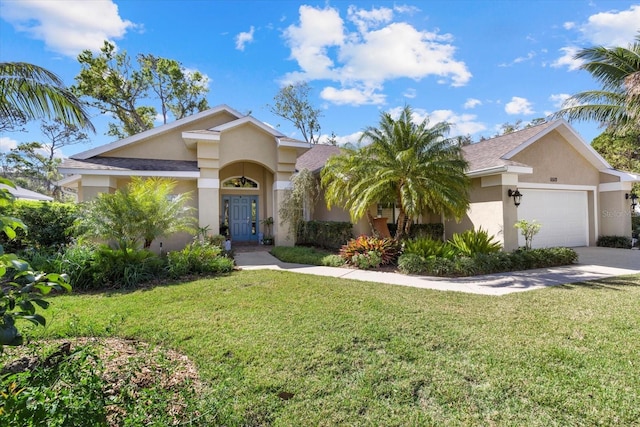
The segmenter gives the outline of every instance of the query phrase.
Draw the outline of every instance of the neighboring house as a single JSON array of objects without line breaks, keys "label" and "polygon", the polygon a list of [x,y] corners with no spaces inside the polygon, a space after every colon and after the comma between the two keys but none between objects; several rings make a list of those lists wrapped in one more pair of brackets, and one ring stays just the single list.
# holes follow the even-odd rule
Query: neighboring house
[{"label": "neighboring house", "polygon": [[55,200],[52,197],[30,190],[17,186],[14,188],[0,183],[0,189],[6,190],[13,195],[15,199],[23,200],[46,201],[51,201]]},{"label": "neighboring house", "polygon": [[[211,230],[228,229],[233,241],[256,241],[261,231],[260,220],[274,217],[274,235],[276,245],[293,245],[287,227],[280,224],[278,207],[296,170],[308,169],[318,174],[328,158],[341,152],[338,147],[323,145],[311,146],[305,142],[289,138],[251,116],[245,116],[224,104],[209,110],[73,156],[58,168],[66,177],[60,184],[77,189],[78,201],[90,200],[103,192],[113,192],[127,184],[132,176],[154,176],[169,177],[178,181],[177,192],[191,192],[193,206],[197,208],[200,227],[209,226]],[[464,147],[465,156],[471,165],[468,174],[472,181],[470,210],[461,221],[445,220],[437,214],[427,212],[416,220],[420,222],[444,222],[446,237],[469,228],[484,228],[499,239],[508,251],[523,244],[513,224],[519,219],[537,219],[544,227],[534,239],[534,246],[577,246],[594,245],[598,235],[630,235],[630,205],[625,198],[633,182],[640,182],[640,176],[614,170],[561,119]],[[340,209],[327,210],[322,196],[314,209],[313,218],[319,220],[349,221],[348,213]],[[395,219],[394,207],[372,206],[372,215]],[[165,239],[165,248],[172,249],[185,244],[190,237],[183,235]],[[516,207],[507,190],[517,190],[523,195],[520,206]],[[365,219],[354,225],[355,234],[370,232]]]}]

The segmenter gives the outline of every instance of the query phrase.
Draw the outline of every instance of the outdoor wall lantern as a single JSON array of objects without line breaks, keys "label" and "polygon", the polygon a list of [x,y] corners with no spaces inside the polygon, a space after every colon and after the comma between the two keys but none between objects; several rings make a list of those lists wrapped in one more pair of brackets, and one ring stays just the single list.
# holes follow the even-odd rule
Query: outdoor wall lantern
[{"label": "outdoor wall lantern", "polygon": [[516,187],[516,190],[513,190],[509,189],[508,191],[508,195],[509,197],[513,197],[515,206],[517,207],[520,205],[521,201],[522,195]]},{"label": "outdoor wall lantern", "polygon": [[638,197],[639,196],[634,193],[628,194],[630,193],[626,193],[625,195],[625,199],[628,200],[630,199],[631,201],[631,206],[632,210],[635,210],[636,205],[637,207],[637,201]]}]

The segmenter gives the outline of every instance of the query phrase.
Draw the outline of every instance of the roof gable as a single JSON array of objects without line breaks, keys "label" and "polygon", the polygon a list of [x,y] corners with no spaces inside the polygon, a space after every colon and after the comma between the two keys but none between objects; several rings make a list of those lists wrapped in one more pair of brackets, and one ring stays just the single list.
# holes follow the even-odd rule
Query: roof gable
[{"label": "roof gable", "polygon": [[512,160],[515,156],[553,131],[557,131],[563,138],[569,144],[591,164],[598,170],[603,172],[613,169],[592,147],[585,142],[565,120],[560,119],[535,126],[483,141],[463,147],[464,158],[469,162],[468,173],[474,175],[482,174],[484,172],[503,172],[510,168],[526,167],[530,169],[529,166]]},{"label": "roof gable", "polygon": [[89,150],[72,155],[71,158],[82,160],[101,155],[108,152],[158,136],[202,119],[224,113],[228,114],[239,119],[246,116],[233,109],[224,103],[215,107],[170,123],[153,128],[135,135],[130,136]]}]

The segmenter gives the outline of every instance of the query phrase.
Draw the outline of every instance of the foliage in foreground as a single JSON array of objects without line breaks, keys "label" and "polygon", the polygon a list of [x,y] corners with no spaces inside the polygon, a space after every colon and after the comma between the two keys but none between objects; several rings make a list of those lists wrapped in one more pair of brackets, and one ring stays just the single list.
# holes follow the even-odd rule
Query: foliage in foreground
[{"label": "foliage in foreground", "polygon": [[[85,344],[71,346],[66,344],[38,350],[32,349],[30,354],[9,364],[14,366],[1,374],[0,393],[3,397],[0,408],[0,421],[6,427],[72,426],[176,425],[181,422],[190,425],[209,425],[214,421],[209,417],[203,416],[204,402],[201,392],[189,377],[168,380],[172,372],[179,368],[174,361],[165,357],[164,352],[146,350],[139,353],[114,354],[109,357],[126,357],[118,367],[122,370],[107,369],[104,357],[100,357],[99,348],[103,345],[94,340]],[[14,368],[21,365],[28,365],[25,369]]]},{"label": "foliage in foreground", "polygon": [[[205,405],[210,412],[209,425],[244,426],[270,425],[287,426],[314,425],[453,425],[466,426],[635,425],[640,417],[640,370],[635,368],[640,346],[640,313],[636,307],[640,296],[640,275],[551,288],[496,297],[436,291],[274,271],[244,271],[228,276],[132,292],[56,297],[55,320],[45,332],[49,336],[100,334],[126,336],[174,348],[189,356],[197,364],[202,380],[212,388]],[[131,368],[140,372],[138,363]]]},{"label": "foliage in foreground", "polygon": [[[5,253],[4,248],[0,245],[0,354],[5,346],[17,346],[23,344],[23,337],[15,321],[27,321],[37,325],[46,326],[46,320],[41,314],[37,312],[38,308],[47,309],[50,303],[42,297],[53,291],[71,291],[67,276],[63,274],[46,273],[41,271],[34,271],[27,261],[20,259],[15,253]],[[19,219],[0,214],[0,230],[10,239],[15,238],[17,229],[26,229],[24,223]],[[7,189],[0,189],[0,207],[9,205],[14,201]],[[13,183],[7,179],[1,178],[0,183],[9,186],[14,187]]]}]

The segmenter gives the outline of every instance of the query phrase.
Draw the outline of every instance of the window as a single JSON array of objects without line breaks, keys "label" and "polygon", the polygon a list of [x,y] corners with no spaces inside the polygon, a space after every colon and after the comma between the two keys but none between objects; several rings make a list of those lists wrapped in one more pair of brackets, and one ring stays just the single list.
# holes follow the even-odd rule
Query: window
[{"label": "window", "polygon": [[[233,177],[225,180],[222,184],[222,188],[235,188],[250,189],[254,189],[258,188],[258,183],[253,180],[249,178],[243,177]],[[243,182],[243,178],[244,180],[244,185]]]}]

